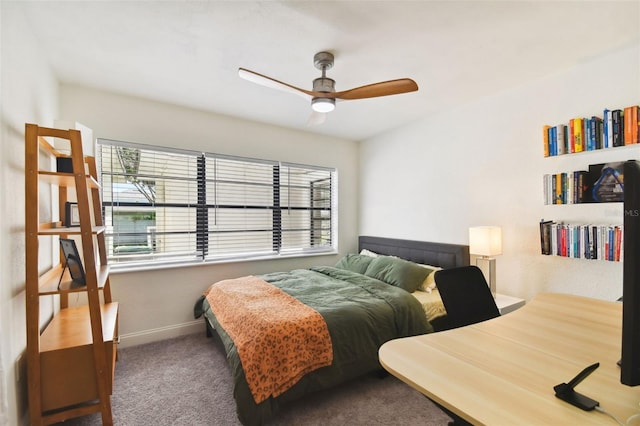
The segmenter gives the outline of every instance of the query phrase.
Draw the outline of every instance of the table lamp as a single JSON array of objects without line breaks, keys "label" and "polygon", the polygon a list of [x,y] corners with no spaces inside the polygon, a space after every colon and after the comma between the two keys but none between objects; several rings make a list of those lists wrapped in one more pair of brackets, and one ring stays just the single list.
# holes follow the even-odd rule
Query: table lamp
[{"label": "table lamp", "polygon": [[[495,297],[496,291],[496,285],[495,278],[496,274],[495,270],[496,260],[492,256],[502,255],[502,231],[500,226],[479,226],[469,228],[469,247],[470,254],[476,255],[476,265],[482,269],[486,277],[492,293]],[[480,267],[482,263],[485,267]]]}]

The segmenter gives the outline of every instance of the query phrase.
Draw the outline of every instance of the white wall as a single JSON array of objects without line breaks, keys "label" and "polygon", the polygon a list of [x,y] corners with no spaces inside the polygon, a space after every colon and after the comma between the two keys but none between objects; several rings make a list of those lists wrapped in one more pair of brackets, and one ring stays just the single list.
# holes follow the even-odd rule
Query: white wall
[{"label": "white wall", "polygon": [[[71,86],[61,86],[61,118],[82,123],[92,129],[95,137],[166,146],[243,156],[333,167],[338,170],[339,210],[338,214],[339,232],[339,248],[341,255],[357,249],[357,181],[358,143],[304,133],[150,101]],[[269,261],[229,263],[147,271],[113,273],[111,277],[114,298],[121,306],[119,324],[123,345],[136,344],[203,329],[203,322],[193,320],[193,306],[196,299],[208,286],[217,280],[251,274],[257,274],[323,264],[334,265],[340,255],[282,259]]]},{"label": "white wall", "polygon": [[[640,146],[551,158],[542,158],[542,125],[567,123],[572,117],[601,116],[604,108],[614,109],[640,103],[640,50],[638,45],[590,61],[542,80],[431,116],[413,124],[361,143],[360,233],[412,239],[468,244],[468,227],[480,225],[499,225],[503,226],[504,254],[497,258],[497,287],[500,292],[529,299],[540,291],[566,292],[613,300],[622,293],[622,265],[618,263],[564,258],[540,255],[538,222],[542,218],[549,219],[622,224],[622,204],[543,206],[542,174],[585,169],[590,164],[640,157]],[[420,90],[430,90],[427,81]]]},{"label": "white wall", "polygon": [[[25,422],[27,405],[25,361],[22,357],[26,344],[25,306],[24,195],[24,129],[27,122],[37,123],[46,126],[52,126],[57,114],[58,85],[50,68],[43,58],[43,53],[32,35],[19,7],[9,2],[0,2],[0,40],[1,44],[0,89],[0,187],[2,191],[2,202],[0,206],[0,303],[0,424],[18,425]],[[41,303],[43,316],[51,315],[52,298],[42,298]],[[16,364],[19,364],[19,379],[16,374]]]}]

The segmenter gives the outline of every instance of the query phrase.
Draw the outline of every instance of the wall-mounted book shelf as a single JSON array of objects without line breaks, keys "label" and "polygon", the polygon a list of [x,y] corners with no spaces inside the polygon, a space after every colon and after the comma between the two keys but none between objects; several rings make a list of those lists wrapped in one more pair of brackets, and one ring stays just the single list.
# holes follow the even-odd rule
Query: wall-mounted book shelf
[{"label": "wall-mounted book shelf", "polygon": [[623,161],[590,165],[586,170],[543,175],[544,199],[544,204],[573,204],[623,202]]},{"label": "wall-mounted book shelf", "polygon": [[570,119],[568,123],[564,123],[553,126],[549,125],[543,125],[543,152],[545,157],[569,154],[613,148],[638,144],[640,140],[639,124],[640,108],[636,105],[618,109],[604,109],[602,116],[578,117]]},{"label": "wall-mounted book shelf", "polygon": [[540,232],[541,254],[546,255],[551,255],[581,259],[613,261],[617,262],[623,260],[623,227],[619,225],[603,225],[560,223],[543,219],[540,223]]},{"label": "wall-mounted book shelf", "polygon": [[[543,174],[543,201],[545,205],[565,205],[569,204],[590,205],[613,203],[620,203],[624,201],[624,164],[629,158],[622,157],[636,151],[626,150],[640,147],[640,109],[637,104],[628,107],[613,109],[604,109],[601,116],[581,117],[572,118],[567,123],[543,126],[543,156],[548,157],[555,157],[589,153],[615,152],[620,154],[599,156],[609,162],[592,164],[581,170],[572,170]],[[542,254],[582,259],[613,261],[621,261],[624,256],[624,228],[618,224],[596,224],[578,221],[566,221],[557,219],[540,221],[540,245]],[[572,164],[584,167],[583,161],[562,161],[561,164]]]}]

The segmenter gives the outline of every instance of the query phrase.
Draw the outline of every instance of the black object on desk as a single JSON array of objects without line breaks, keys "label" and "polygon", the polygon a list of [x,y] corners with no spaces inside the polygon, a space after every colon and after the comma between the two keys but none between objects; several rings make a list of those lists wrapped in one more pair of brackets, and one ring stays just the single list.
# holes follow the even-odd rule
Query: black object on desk
[{"label": "black object on desk", "polygon": [[568,383],[562,383],[554,386],[555,396],[562,400],[586,411],[590,411],[600,404],[599,402],[585,396],[575,391],[574,388],[595,370],[600,366],[598,362],[587,367],[579,373]]}]

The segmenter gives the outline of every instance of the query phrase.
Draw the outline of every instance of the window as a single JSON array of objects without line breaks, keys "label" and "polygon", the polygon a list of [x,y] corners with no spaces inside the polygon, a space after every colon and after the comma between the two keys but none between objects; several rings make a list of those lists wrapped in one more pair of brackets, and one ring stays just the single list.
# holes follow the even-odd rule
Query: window
[{"label": "window", "polygon": [[223,260],[235,258],[250,258],[334,251],[334,210],[336,169],[173,149],[98,139],[100,172],[108,256],[111,263],[142,264]]}]

